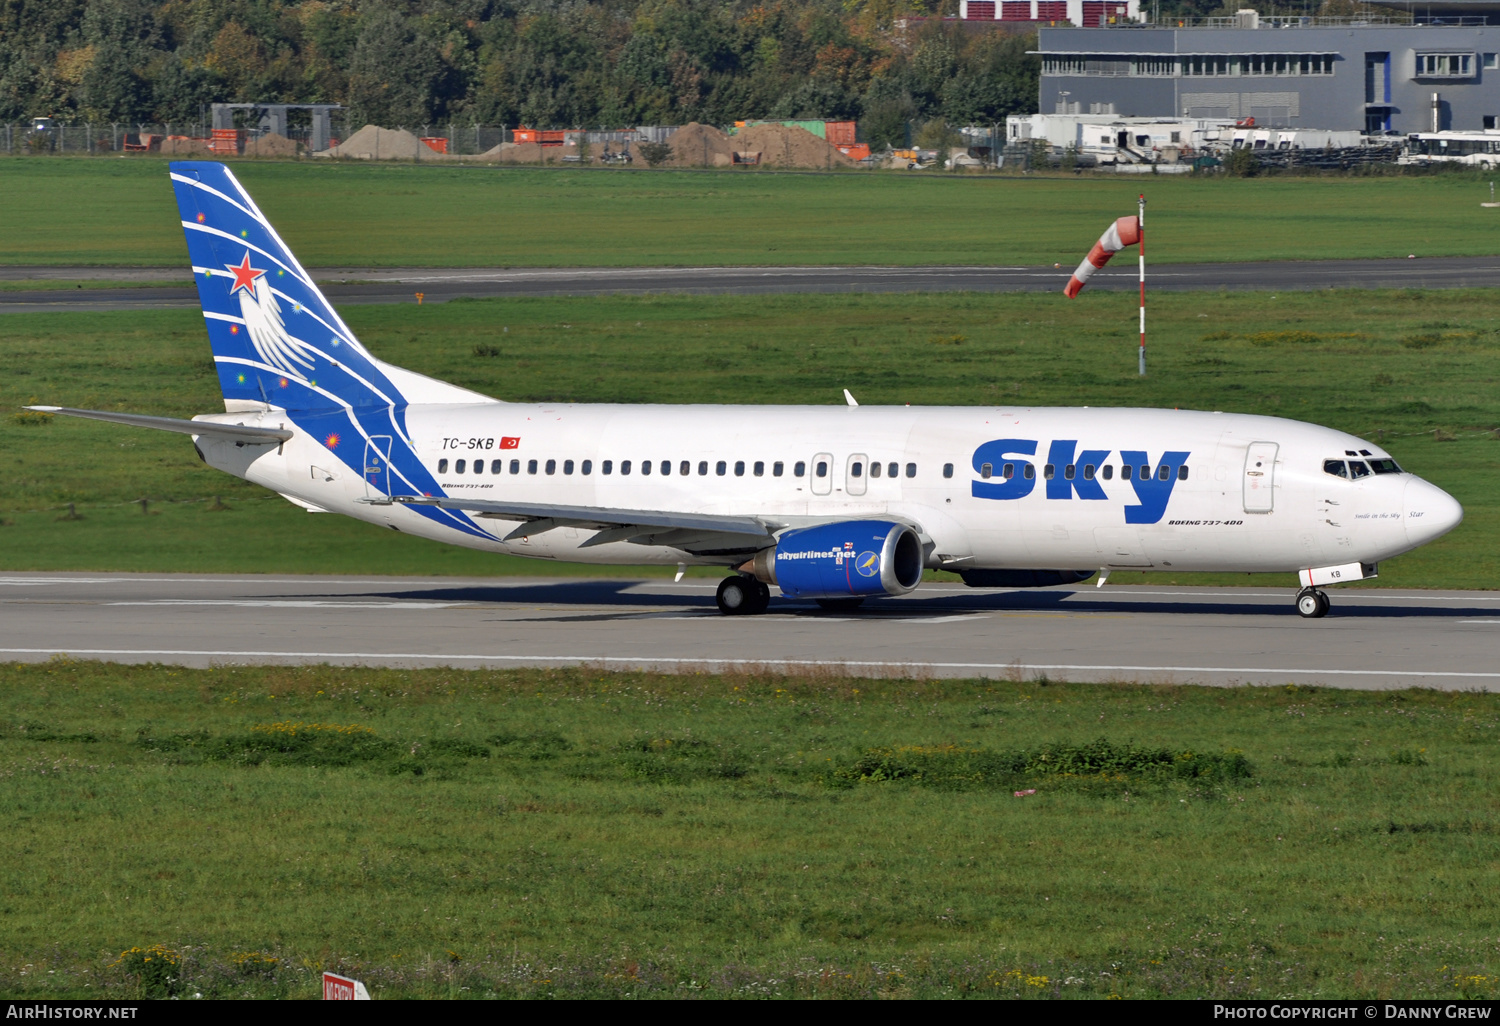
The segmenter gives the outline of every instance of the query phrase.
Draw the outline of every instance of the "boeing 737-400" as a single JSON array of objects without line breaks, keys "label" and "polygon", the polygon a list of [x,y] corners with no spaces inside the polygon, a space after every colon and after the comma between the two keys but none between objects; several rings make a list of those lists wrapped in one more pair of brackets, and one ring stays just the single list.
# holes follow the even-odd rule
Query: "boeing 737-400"
[{"label": "boeing 737-400", "polygon": [[1380,446],[1341,431],[1274,417],[1174,410],[984,406],[925,407],[828,406],[634,405],[505,402],[385,363],[361,345],[229,169],[214,162],[177,162],[169,167],[226,411],[185,420],[54,407],[34,409],[189,434],[205,463],[279,493],[311,513],[337,512],[387,528],[479,550],[571,562],[719,566],[729,571],[716,596],[724,614],[764,613],[774,584],[784,596],[848,609],[873,596],[900,596],[917,588],[926,569],[954,570],[969,586],[1006,588],[1078,583],[1116,569],[1300,574],[1297,612],[1319,618],[1330,607],[1322,586],[1373,577],[1380,562],[1432,541],[1462,521],[1462,507],[1447,493],[1402,469]]}]

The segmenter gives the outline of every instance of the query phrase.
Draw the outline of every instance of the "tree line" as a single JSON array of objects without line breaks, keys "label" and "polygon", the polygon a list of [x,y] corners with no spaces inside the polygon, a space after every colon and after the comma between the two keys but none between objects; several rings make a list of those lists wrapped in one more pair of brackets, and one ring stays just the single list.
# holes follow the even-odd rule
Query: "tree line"
[{"label": "tree line", "polygon": [[860,120],[869,142],[901,142],[909,122],[989,123],[1036,109],[1039,70],[1033,34],[972,30],[940,17],[954,0],[357,0],[0,0],[0,121],[50,115],[67,122],[196,122],[211,102],[342,102],[354,122],[398,126],[469,124],[618,128],[641,124],[726,123],[740,119],[822,118]]}]

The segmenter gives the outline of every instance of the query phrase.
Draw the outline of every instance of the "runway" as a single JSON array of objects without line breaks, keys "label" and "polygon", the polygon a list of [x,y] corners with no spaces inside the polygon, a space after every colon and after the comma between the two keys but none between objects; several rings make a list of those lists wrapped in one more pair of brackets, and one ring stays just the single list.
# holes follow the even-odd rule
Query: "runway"
[{"label": "runway", "polygon": [[1224,685],[1297,683],[1368,689],[1427,687],[1451,690],[1500,690],[1500,592],[1421,592],[1359,587],[1333,591],[1333,613],[1323,620],[1303,620],[1293,613],[1291,588],[1084,587],[1017,591],[980,591],[953,584],[926,584],[910,597],[870,602],[858,613],[829,613],[811,604],[774,598],[766,616],[722,617],[713,606],[714,580],[542,578],[499,579],[12,573],[0,575],[0,661],[39,661],[58,656],[185,665],[321,663],[367,666],[489,668],[574,665],[683,671],[752,667],[884,677],[909,675]]},{"label": "runway", "polygon": [[[1060,267],[879,266],[511,269],[505,268],[320,268],[311,273],[336,305],[414,303],[417,291],[433,304],[461,298],[575,296],[665,293],[737,295],[816,293],[943,291],[1009,292],[1062,290],[1074,265]],[[1414,288],[1440,289],[1500,286],[1500,257],[1444,257],[1436,258],[1157,265],[1148,266],[1150,289],[1175,291]],[[197,307],[197,295],[182,268],[36,267],[0,267],[0,281],[97,281],[141,283],[129,288],[24,289],[0,293],[0,312],[94,312]],[[1132,290],[1138,286],[1135,263],[1127,260],[1092,277],[1090,289]]]}]

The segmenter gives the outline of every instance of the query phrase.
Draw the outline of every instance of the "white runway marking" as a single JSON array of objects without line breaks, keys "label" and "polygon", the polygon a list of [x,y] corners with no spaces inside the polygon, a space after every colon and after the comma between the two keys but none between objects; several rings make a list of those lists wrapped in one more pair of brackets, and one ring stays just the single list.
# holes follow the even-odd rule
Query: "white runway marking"
[{"label": "white runway marking", "polygon": [[450,602],[385,601],[274,600],[224,599],[162,599],[158,600],[116,601],[102,603],[108,606],[218,606],[242,607],[370,609],[443,609],[452,608],[465,604]]},{"label": "white runway marking", "polygon": [[1350,676],[1500,679],[1500,672],[1479,672],[1414,670],[1144,665],[1109,665],[949,662],[917,661],[811,660],[764,658],[746,659],[652,656],[634,658],[580,655],[550,656],[440,653],[348,652],[299,653],[283,651],[112,649],[0,648],[0,654],[87,656],[113,655],[242,659],[286,658],[316,661],[339,660],[436,660],[614,665],[629,667],[655,665],[721,666],[756,665],[815,668],[952,669],[1022,673],[1037,671],[1076,671],[1102,673],[1209,673],[1276,676]]}]

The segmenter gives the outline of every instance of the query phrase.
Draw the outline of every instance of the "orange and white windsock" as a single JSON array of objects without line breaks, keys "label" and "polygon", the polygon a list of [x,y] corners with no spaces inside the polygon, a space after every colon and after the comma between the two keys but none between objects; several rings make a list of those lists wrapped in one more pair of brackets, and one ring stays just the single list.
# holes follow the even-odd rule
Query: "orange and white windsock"
[{"label": "orange and white windsock", "polygon": [[1065,289],[1065,295],[1069,298],[1075,298],[1094,273],[1105,265],[1115,253],[1128,246],[1137,244],[1140,240],[1140,224],[1137,216],[1118,218],[1101,237],[1075,271]]}]

